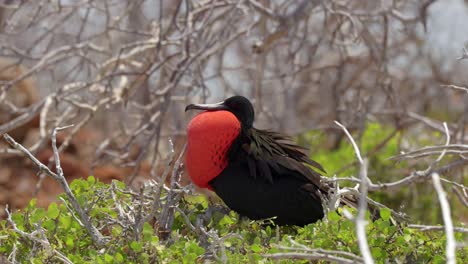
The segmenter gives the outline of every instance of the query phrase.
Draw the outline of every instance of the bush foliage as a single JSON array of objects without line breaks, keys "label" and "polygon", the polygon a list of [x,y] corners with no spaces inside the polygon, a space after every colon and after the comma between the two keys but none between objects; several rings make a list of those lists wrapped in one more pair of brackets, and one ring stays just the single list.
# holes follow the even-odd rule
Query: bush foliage
[{"label": "bush foliage", "polygon": [[[135,232],[133,225],[124,225],[116,208],[116,201],[126,210],[137,203],[134,196],[125,190],[123,182],[114,182],[114,186],[97,182],[92,176],[85,180],[75,180],[71,186],[80,203],[85,206],[92,217],[94,223],[110,240],[105,248],[96,248],[85,230],[68,210],[65,203],[52,203],[47,209],[37,208],[34,199],[24,211],[12,213],[12,219],[20,230],[42,239],[43,235],[50,244],[50,248],[20,236],[9,227],[6,220],[1,222],[0,241],[0,254],[7,256],[14,254],[17,261],[34,263],[57,262],[56,256],[51,252],[51,248],[61,253],[74,263],[152,263],[156,262],[169,263],[173,262],[188,263],[202,262],[209,259],[216,261],[228,260],[233,263],[259,262],[264,263],[275,263],[270,254],[298,252],[307,253],[316,248],[347,252],[360,256],[354,223],[343,216],[342,209],[355,213],[352,208],[343,208],[336,212],[330,212],[324,221],[302,227],[276,227],[267,221],[261,222],[241,219],[233,212],[223,214],[215,211],[202,228],[196,226],[210,206],[208,200],[203,196],[186,196],[181,202],[175,214],[174,224],[169,239],[161,240],[155,227],[149,222],[145,223],[140,232]],[[369,221],[367,232],[371,252],[377,263],[394,262],[443,263],[445,259],[445,236],[443,232],[423,232],[409,228],[404,225],[398,226],[391,224],[389,210],[383,208],[380,213],[381,218],[375,221]],[[468,260],[468,250],[458,250],[457,258],[462,264]],[[457,234],[457,241],[463,240],[462,234]],[[282,263],[290,263],[294,260],[282,260]]]}]

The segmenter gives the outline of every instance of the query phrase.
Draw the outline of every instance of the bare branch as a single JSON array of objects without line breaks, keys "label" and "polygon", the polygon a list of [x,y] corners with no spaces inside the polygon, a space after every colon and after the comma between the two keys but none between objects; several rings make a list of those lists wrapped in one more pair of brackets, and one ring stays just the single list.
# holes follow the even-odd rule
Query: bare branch
[{"label": "bare branch", "polygon": [[[423,231],[443,231],[447,228],[444,226],[437,226],[423,225],[411,224],[407,227],[417,229]],[[468,228],[460,227],[455,227],[452,229],[456,232],[468,233]]]},{"label": "bare branch", "polygon": [[445,224],[445,231],[447,239],[446,250],[447,263],[452,264],[456,263],[455,252],[456,248],[456,244],[453,229],[454,231],[450,210],[450,206],[447,200],[446,195],[440,182],[440,176],[436,173],[432,173],[432,178],[434,186],[438,195],[439,201],[441,206],[443,219]]},{"label": "bare branch", "polygon": [[351,143],[354,149],[356,156],[359,161],[361,165],[360,170],[360,194],[358,206],[358,214],[355,219],[357,236],[358,237],[359,247],[365,263],[374,263],[369,247],[367,240],[366,232],[365,227],[366,226],[365,215],[367,208],[367,198],[368,184],[369,180],[367,176],[368,164],[367,159],[363,159],[361,155],[358,147],[353,138],[345,126],[344,126],[337,121],[334,122],[344,131]]},{"label": "bare branch", "polygon": [[316,252],[318,253],[310,253],[290,252],[287,252],[283,253],[279,253],[267,254],[263,255],[264,257],[277,260],[284,259],[306,260],[323,260],[330,261],[334,263],[363,263],[361,262],[356,262],[355,260],[351,260],[341,257],[335,256],[331,254],[327,254]]},{"label": "bare branch", "polygon": [[463,91],[467,93],[468,93],[468,88],[454,85],[441,85],[442,87],[446,87],[454,89]]}]

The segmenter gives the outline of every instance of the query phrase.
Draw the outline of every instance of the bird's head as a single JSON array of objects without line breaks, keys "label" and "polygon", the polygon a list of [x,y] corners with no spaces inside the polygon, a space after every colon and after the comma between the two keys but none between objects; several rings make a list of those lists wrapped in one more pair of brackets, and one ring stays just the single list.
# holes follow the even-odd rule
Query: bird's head
[{"label": "bird's head", "polygon": [[212,104],[191,104],[186,106],[185,111],[192,110],[199,110],[216,111],[223,110],[228,111],[235,115],[237,118],[245,128],[250,128],[253,126],[254,116],[254,109],[250,101],[246,98],[242,96],[233,96],[221,102]]}]

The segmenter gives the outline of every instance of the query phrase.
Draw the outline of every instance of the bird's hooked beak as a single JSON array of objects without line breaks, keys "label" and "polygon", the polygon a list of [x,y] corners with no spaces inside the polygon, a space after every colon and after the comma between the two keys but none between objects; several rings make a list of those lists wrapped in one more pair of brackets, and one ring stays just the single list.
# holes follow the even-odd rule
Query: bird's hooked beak
[{"label": "bird's hooked beak", "polygon": [[189,110],[206,110],[210,111],[223,110],[228,110],[227,106],[224,103],[224,101],[221,102],[212,104],[190,104],[186,106],[185,111],[186,112]]}]

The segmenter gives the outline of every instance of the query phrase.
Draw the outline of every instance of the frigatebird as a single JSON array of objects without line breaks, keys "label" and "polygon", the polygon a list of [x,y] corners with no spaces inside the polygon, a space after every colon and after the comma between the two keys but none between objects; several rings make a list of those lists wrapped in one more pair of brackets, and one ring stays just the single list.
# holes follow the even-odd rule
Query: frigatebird
[{"label": "frigatebird", "polygon": [[324,212],[321,199],[327,195],[330,186],[322,181],[322,175],[316,171],[324,172],[322,166],[308,157],[305,153],[305,149],[294,144],[290,138],[277,132],[254,128],[253,124],[255,115],[252,103],[246,98],[242,96],[233,96],[219,103],[213,104],[189,104],[184,110],[204,110],[192,119],[187,128],[187,140],[186,167],[191,179],[197,186],[214,191],[230,209],[253,220],[272,218],[277,225],[297,225],[301,226],[318,221],[324,217]]}]

